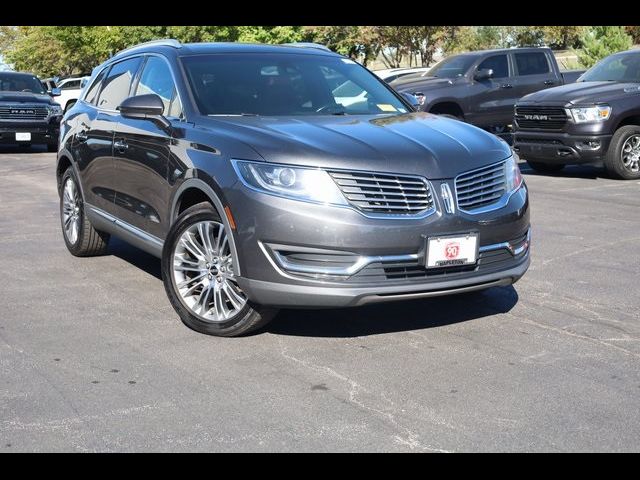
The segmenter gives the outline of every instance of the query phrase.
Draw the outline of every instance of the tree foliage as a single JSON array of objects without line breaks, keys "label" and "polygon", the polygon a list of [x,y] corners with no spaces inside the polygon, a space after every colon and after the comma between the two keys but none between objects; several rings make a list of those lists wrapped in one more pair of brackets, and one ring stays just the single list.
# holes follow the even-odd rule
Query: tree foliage
[{"label": "tree foliage", "polygon": [[618,26],[598,26],[592,28],[585,36],[583,42],[583,48],[577,52],[578,60],[583,66],[588,68],[592,66],[601,59],[613,53],[630,49],[633,43],[631,36],[626,33],[624,27]]}]

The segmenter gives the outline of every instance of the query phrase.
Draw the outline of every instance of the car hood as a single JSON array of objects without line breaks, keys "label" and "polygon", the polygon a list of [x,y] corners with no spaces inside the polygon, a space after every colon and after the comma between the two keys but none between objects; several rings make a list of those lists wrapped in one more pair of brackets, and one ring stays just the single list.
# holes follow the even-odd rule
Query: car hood
[{"label": "car hood", "polygon": [[45,104],[49,105],[54,103],[53,99],[47,94],[38,94],[27,92],[16,92],[0,91],[0,102],[18,103],[39,104]]},{"label": "car hood", "polygon": [[639,87],[639,83],[623,83],[603,81],[593,82],[581,82],[569,84],[536,92],[523,97],[519,103],[551,103],[580,105],[600,103],[614,100],[620,97],[628,96],[640,93]]},{"label": "car hood", "polygon": [[411,93],[439,88],[447,87],[453,85],[452,79],[417,75],[410,75],[408,76],[402,77],[390,83],[391,86],[396,90],[400,92],[406,92]]},{"label": "car hood", "polygon": [[418,175],[433,179],[454,177],[462,172],[505,159],[512,153],[505,142],[482,130],[462,122],[422,112],[415,112],[401,115],[383,116],[243,117],[205,117],[201,125],[251,146],[265,161],[327,168],[348,169]]}]

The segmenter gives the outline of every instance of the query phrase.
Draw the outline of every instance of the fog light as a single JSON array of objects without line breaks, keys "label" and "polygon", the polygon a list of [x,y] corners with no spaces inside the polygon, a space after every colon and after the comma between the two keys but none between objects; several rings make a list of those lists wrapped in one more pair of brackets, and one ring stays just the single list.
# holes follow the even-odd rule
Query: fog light
[{"label": "fog light", "polygon": [[600,148],[600,146],[601,144],[599,140],[586,140],[588,141],[583,141],[582,143],[585,147],[591,149],[595,149],[593,150]]}]

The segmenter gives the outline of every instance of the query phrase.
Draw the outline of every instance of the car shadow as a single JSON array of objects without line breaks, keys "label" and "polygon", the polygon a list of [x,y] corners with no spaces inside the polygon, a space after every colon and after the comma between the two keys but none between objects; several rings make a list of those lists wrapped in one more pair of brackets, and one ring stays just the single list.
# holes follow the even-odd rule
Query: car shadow
[{"label": "car shadow", "polygon": [[108,247],[107,254],[112,255],[121,259],[155,277],[162,281],[161,270],[161,264],[160,260],[152,255],[129,244],[117,237],[111,236]]},{"label": "car shadow", "polygon": [[551,173],[547,173],[537,172],[527,165],[523,160],[519,165],[522,173],[526,176],[547,177],[570,178],[595,179],[601,178],[608,179],[612,178],[604,168],[591,165],[567,165],[562,171]]},{"label": "car shadow", "polygon": [[16,144],[5,144],[0,147],[0,154],[26,154],[33,153],[31,154],[43,153],[47,153],[47,149],[45,145],[35,145],[27,146]]},{"label": "car shadow", "polygon": [[479,319],[501,313],[509,312],[518,302],[518,294],[513,286],[491,288],[483,291],[418,300],[392,302],[352,308],[307,310],[283,310],[261,331],[290,336],[348,338],[407,331],[424,330]]}]

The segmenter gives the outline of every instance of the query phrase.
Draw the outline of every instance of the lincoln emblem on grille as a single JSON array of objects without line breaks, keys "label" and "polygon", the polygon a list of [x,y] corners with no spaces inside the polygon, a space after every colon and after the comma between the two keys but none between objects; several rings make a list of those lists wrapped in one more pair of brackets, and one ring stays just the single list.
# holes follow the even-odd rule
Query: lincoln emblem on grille
[{"label": "lincoln emblem on grille", "polygon": [[538,115],[540,114],[526,115],[525,113],[524,118],[524,119],[529,120],[547,120],[549,119],[547,115]]},{"label": "lincoln emblem on grille", "polygon": [[451,214],[455,212],[455,206],[452,193],[448,184],[443,182],[441,185],[441,197],[443,201],[444,206],[447,213]]}]

